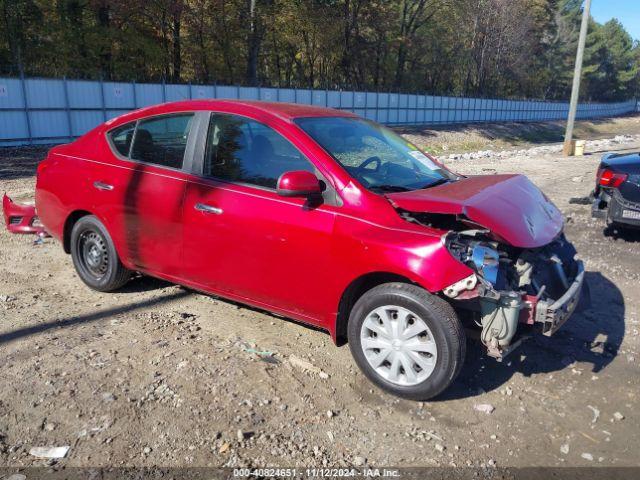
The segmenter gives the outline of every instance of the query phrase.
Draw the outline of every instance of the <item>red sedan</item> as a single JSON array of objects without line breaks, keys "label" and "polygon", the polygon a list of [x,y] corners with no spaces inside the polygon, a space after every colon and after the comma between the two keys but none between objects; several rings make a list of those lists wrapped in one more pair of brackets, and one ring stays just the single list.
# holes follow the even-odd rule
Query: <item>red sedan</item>
[{"label": "red sedan", "polygon": [[550,336],[572,314],[581,292],[584,270],[564,236],[561,212],[525,177],[519,175],[459,176],[390,130],[346,112],[310,106],[243,101],[188,101],[145,108],[108,121],[70,144],[54,147],[37,169],[36,209],[41,222],[71,256],[79,277],[91,288],[102,291],[117,290],[137,271],[264,309],[328,330],[336,343],[348,342],[357,364],[376,385],[405,398],[425,400],[442,392],[458,374],[465,357],[465,333],[461,322],[475,319],[489,354],[501,360],[517,344],[523,332],[534,329]]}]

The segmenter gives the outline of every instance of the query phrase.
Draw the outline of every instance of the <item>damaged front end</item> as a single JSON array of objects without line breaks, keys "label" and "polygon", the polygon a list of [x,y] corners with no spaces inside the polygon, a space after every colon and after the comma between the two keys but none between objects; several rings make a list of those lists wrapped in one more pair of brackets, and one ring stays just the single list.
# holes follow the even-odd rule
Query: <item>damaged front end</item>
[{"label": "damaged front end", "polygon": [[3,211],[6,228],[12,233],[35,234],[42,236],[48,236],[36,213],[35,205],[29,204],[22,204],[14,202],[11,198],[4,194],[3,199]]},{"label": "damaged front end", "polygon": [[516,347],[528,331],[537,330],[551,336],[573,313],[580,298],[584,280],[583,264],[575,258],[576,251],[563,235],[564,220],[560,211],[532,182],[522,175],[492,175],[467,177],[431,188],[413,191],[386,194],[400,216],[405,220],[444,233],[443,244],[453,256],[472,270],[473,274],[443,289],[442,294],[450,298],[456,308],[473,312],[472,317],[481,328],[480,338],[487,347],[489,355],[501,359]]},{"label": "damaged front end", "polygon": [[485,230],[465,230],[446,234],[444,243],[452,255],[475,271],[473,275],[443,290],[443,294],[455,301],[456,306],[474,312],[476,323],[482,328],[480,338],[488,350],[489,355],[500,360],[518,346],[525,336],[516,334],[520,324],[528,325],[548,336],[556,332],[573,313],[580,299],[584,280],[584,268],[582,262],[576,259],[576,250],[562,235],[543,247],[527,249],[513,247],[497,241]]}]

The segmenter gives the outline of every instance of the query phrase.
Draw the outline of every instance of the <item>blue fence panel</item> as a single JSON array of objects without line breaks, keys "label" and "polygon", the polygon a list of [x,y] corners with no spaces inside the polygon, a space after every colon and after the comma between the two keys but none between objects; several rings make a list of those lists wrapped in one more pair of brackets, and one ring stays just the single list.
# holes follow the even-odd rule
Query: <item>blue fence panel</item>
[{"label": "blue fence panel", "polygon": [[211,99],[215,98],[215,91],[213,86],[199,85],[191,85],[190,90],[191,98],[197,100],[207,99]]},{"label": "blue fence panel", "polygon": [[139,108],[153,105],[165,102],[163,85],[151,84],[135,84],[135,91],[136,107]]},{"label": "blue fence panel", "polygon": [[[351,111],[363,117],[388,125],[442,124],[515,121],[523,122],[557,120],[566,118],[569,106],[567,102],[548,102],[540,100],[509,100],[358,91],[343,91],[204,85],[166,84],[137,84],[133,82],[104,82],[77,80],[0,78],[0,145],[16,145],[28,143],[56,143],[78,137],[105,120],[116,117],[133,109],[170,101],[219,98],[276,101],[325,106]],[[615,116],[640,110],[640,104],[635,100],[608,104],[580,104],[577,113],[579,119]]]},{"label": "blue fence panel", "polygon": [[24,109],[25,106],[22,83],[19,79],[0,79],[0,109],[4,110],[9,109]]},{"label": "blue fence panel", "polygon": [[29,108],[65,108],[64,95],[64,82],[61,80],[35,79],[25,79],[25,90]]},{"label": "blue fence panel", "polygon": [[134,91],[132,83],[114,82],[103,82],[103,92],[104,104],[107,109],[113,109],[130,110],[134,104]]},{"label": "blue fence panel", "polygon": [[390,103],[390,94],[386,93],[381,93],[377,94],[378,102],[378,104],[377,105],[379,109],[386,109],[389,107]]},{"label": "blue fence panel", "polygon": [[43,138],[43,139],[63,137],[72,137],[69,126],[67,113],[63,110],[56,111],[32,111],[30,115],[31,136],[34,138]]},{"label": "blue fence panel", "polygon": [[102,109],[101,100],[100,83],[89,81],[67,80],[66,85],[67,95],[69,103],[69,108],[76,109]]},{"label": "blue fence panel", "polygon": [[240,99],[249,100],[259,100],[259,89],[255,87],[243,87],[239,89],[239,97]]},{"label": "blue fence panel", "polygon": [[341,104],[340,99],[340,92],[334,91],[330,91],[326,92],[327,97],[326,102],[326,106],[330,107],[331,108],[339,108]]},{"label": "blue fence panel", "polygon": [[379,94],[375,92],[365,92],[365,106],[369,109],[376,109],[378,105],[377,99],[378,99]]},{"label": "blue fence panel", "polygon": [[274,88],[261,88],[260,93],[260,100],[272,102],[277,101],[278,95],[278,89]]},{"label": "blue fence panel", "polygon": [[166,84],[165,87],[165,101],[170,102],[190,100],[191,98],[190,85],[174,84]]},{"label": "blue fence panel", "polygon": [[295,103],[296,99],[296,91],[293,89],[280,89],[279,94],[279,99],[278,101],[282,102]]},{"label": "blue fence panel", "polygon": [[306,104],[310,105],[313,104],[313,92],[314,91],[305,89],[303,90],[297,90],[297,101],[296,103],[302,104]]},{"label": "blue fence panel", "polygon": [[326,91],[318,90],[314,90],[312,96],[312,103],[313,105],[322,106],[327,106],[328,99],[327,98],[327,93]]},{"label": "blue fence panel", "polygon": [[70,113],[71,123],[71,134],[74,138],[82,135],[101,123],[103,120],[103,115],[102,111],[94,111],[73,111]]},{"label": "blue fence panel", "polygon": [[25,105],[23,85],[19,79],[0,79],[0,144],[10,146],[31,142],[31,137],[29,130],[27,113],[25,109]]},{"label": "blue fence panel", "polygon": [[15,144],[9,140],[17,140],[19,145],[22,141],[27,141],[31,138],[28,131],[27,118],[26,112],[21,111],[4,111],[0,117],[0,142],[4,144],[8,143],[12,145]]},{"label": "blue fence panel", "polygon": [[354,96],[353,92],[347,92],[343,91],[339,93],[340,97],[340,108],[345,109],[353,109],[354,105]]},{"label": "blue fence panel", "polygon": [[238,87],[228,86],[216,86],[216,98],[225,99],[237,99],[239,94]]},{"label": "blue fence panel", "polygon": [[105,111],[106,117],[107,120],[115,118],[126,113],[130,111],[131,110],[120,110],[110,109],[112,110],[107,110]]}]

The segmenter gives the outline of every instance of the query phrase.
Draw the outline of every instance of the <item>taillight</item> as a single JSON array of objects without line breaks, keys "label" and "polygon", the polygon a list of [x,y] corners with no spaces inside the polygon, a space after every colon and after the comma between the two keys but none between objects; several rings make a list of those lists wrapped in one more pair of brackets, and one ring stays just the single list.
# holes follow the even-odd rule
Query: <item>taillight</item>
[{"label": "taillight", "polygon": [[628,179],[628,175],[624,173],[617,173],[607,169],[603,169],[599,174],[599,180],[598,182],[600,186],[617,188],[625,181]]}]

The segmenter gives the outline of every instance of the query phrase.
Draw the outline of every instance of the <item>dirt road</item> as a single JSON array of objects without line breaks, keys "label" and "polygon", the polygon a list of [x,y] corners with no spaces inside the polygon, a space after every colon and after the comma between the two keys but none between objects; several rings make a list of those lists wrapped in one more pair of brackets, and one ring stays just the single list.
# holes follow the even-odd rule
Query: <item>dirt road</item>
[{"label": "dirt road", "polygon": [[[462,374],[452,388],[439,400],[422,404],[399,400],[374,389],[354,365],[347,346],[337,349],[326,334],[283,319],[148,278],[135,279],[117,294],[99,294],[82,285],[60,245],[50,239],[36,246],[31,236],[0,234],[0,466],[43,465],[28,453],[32,446],[71,446],[63,466],[320,466],[324,465],[431,466],[482,466],[639,465],[640,427],[640,316],[640,235],[604,236],[601,226],[590,218],[588,206],[568,204],[569,198],[589,194],[601,151],[579,158],[564,158],[556,153],[448,161],[448,165],[462,173],[522,172],[530,176],[562,209],[567,218],[566,231],[586,263],[593,307],[575,317],[553,337],[533,339],[502,364],[488,358],[471,341]],[[32,195],[34,167],[40,150],[16,161],[20,152],[3,152],[0,187],[21,199]],[[476,404],[490,404],[496,408],[491,415],[474,410]],[[639,140],[615,148],[640,151]],[[322,371],[301,368],[303,359]],[[274,352],[273,358],[253,352]]]}]

